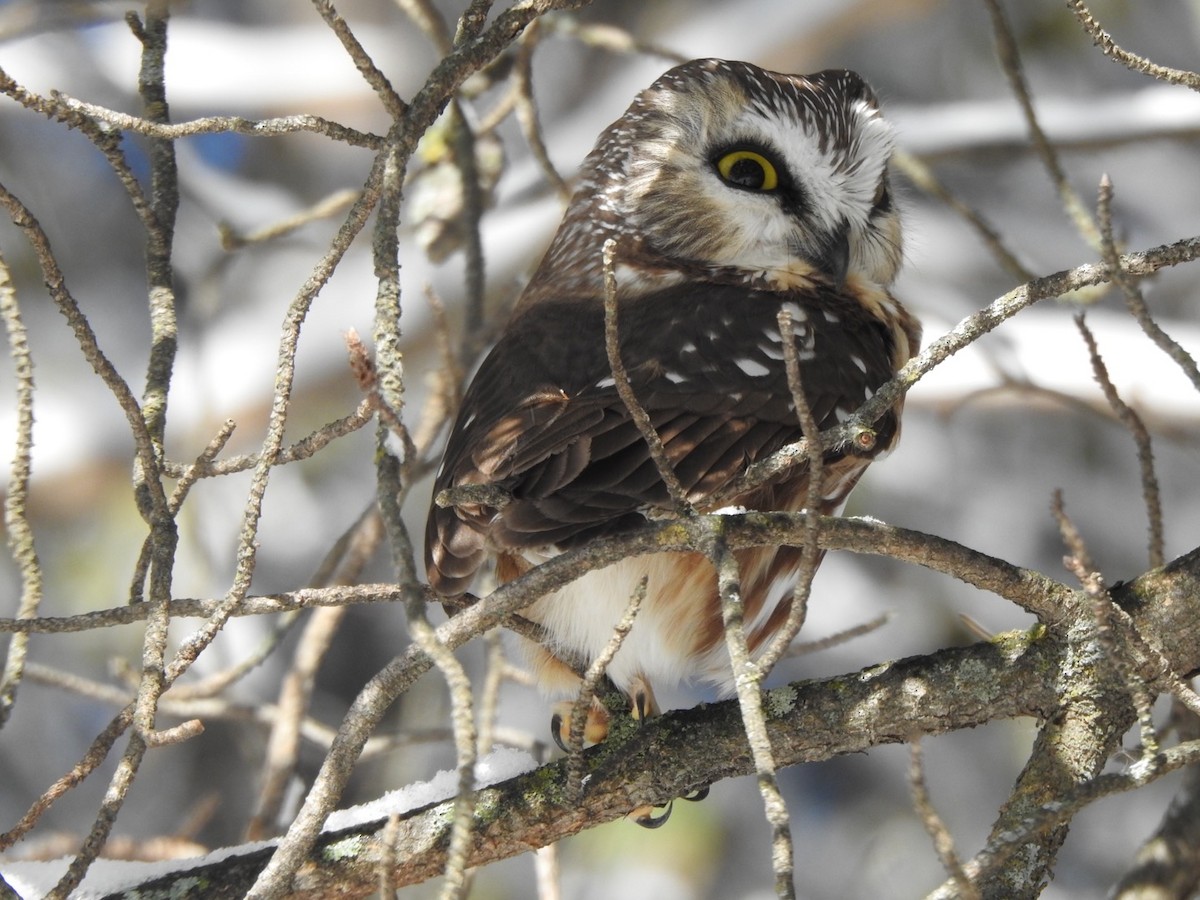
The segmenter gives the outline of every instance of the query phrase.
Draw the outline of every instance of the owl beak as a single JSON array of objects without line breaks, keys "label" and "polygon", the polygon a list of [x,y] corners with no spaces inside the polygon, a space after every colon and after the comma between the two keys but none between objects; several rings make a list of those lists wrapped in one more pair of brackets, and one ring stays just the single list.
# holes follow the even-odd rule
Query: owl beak
[{"label": "owl beak", "polygon": [[828,276],[837,288],[842,288],[847,274],[850,256],[849,237],[849,226],[841,226],[831,237],[825,251],[818,260],[818,266],[821,271]]}]

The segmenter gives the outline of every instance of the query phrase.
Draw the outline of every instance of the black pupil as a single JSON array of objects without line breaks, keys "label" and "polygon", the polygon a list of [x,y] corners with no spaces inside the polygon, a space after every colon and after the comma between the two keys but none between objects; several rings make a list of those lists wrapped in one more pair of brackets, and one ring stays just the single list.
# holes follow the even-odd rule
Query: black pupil
[{"label": "black pupil", "polygon": [[729,170],[728,181],[743,188],[756,189],[761,188],[765,180],[765,172],[761,163],[751,158],[743,158],[736,161]]}]

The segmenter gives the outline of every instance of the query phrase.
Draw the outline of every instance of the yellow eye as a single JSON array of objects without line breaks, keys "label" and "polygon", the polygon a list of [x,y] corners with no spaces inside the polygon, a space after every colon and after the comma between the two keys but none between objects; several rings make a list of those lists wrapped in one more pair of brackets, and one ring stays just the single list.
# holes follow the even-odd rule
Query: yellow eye
[{"label": "yellow eye", "polygon": [[777,172],[773,163],[760,153],[750,150],[735,150],[725,154],[718,159],[716,165],[720,176],[729,184],[748,190],[771,191],[777,189],[779,181]]}]

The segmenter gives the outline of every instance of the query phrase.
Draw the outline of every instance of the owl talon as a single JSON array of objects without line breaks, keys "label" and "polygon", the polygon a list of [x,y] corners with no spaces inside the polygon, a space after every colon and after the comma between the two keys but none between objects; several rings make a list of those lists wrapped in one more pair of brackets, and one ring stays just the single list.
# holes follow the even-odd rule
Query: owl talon
[{"label": "owl talon", "polygon": [[648,718],[657,715],[659,710],[653,691],[649,683],[643,677],[639,676],[632,681],[630,695],[632,702],[631,714],[640,724]]},{"label": "owl talon", "polygon": [[[602,742],[606,739],[609,728],[609,719],[608,712],[598,700],[594,698],[588,709],[583,734],[583,747],[591,746]],[[551,718],[551,735],[556,745],[564,752],[570,752],[570,724],[574,706],[573,702],[567,701],[557,704]]]},{"label": "owl talon", "polygon": [[628,814],[627,818],[631,819],[640,826],[649,829],[656,829],[665,824],[671,815],[673,807],[673,801],[669,801],[661,813],[656,816],[654,812],[656,807],[650,806],[639,807]]},{"label": "owl talon", "polygon": [[698,802],[702,801],[708,797],[711,787],[706,785],[693,791],[685,795],[681,799],[690,802]]},{"label": "owl talon", "polygon": [[634,711],[634,716],[640,723],[644,722],[646,716],[647,698],[644,691],[640,691],[635,695],[634,702],[635,706]]},{"label": "owl talon", "polygon": [[563,729],[564,721],[562,716],[557,712],[552,714],[550,725],[551,736],[555,744],[565,753],[569,752],[569,748],[563,737]]}]

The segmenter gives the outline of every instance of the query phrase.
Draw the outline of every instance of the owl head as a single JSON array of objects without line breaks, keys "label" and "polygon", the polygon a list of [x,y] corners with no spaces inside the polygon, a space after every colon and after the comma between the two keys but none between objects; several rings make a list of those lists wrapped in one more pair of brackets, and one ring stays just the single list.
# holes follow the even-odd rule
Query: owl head
[{"label": "owl head", "polygon": [[561,274],[568,267],[595,275],[599,246],[610,236],[632,244],[644,266],[703,268],[785,285],[821,278],[839,284],[852,277],[885,287],[895,278],[901,259],[901,230],[887,180],[894,132],[881,115],[873,91],[856,72],[828,70],[805,76],[774,73],[744,62],[700,58],[669,70],[636,98],[625,114],[604,132],[584,164],[578,190],[546,262]]}]

